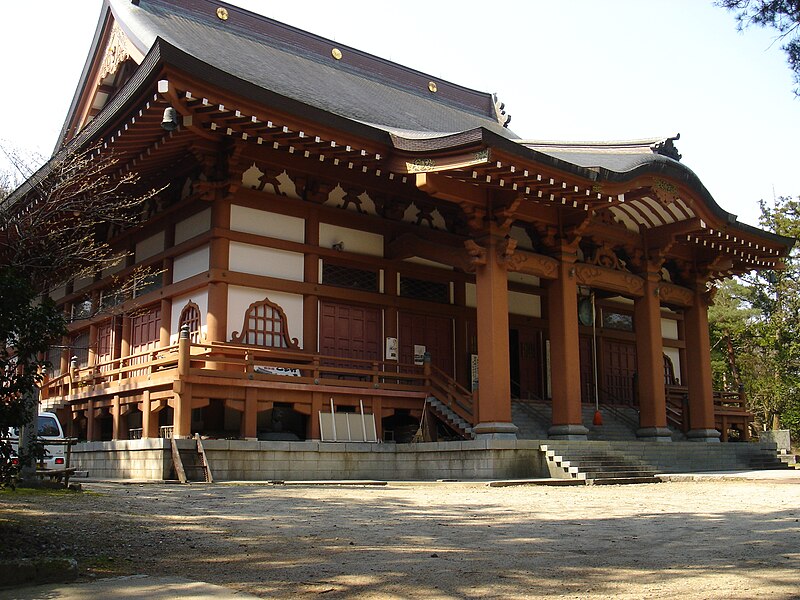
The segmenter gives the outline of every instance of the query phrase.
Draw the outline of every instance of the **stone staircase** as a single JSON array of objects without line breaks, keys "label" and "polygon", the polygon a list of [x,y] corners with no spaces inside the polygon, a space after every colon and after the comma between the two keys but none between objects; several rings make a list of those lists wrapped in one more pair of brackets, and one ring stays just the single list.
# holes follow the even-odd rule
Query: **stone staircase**
[{"label": "stone staircase", "polygon": [[466,439],[471,439],[474,437],[471,425],[451,409],[439,400],[432,396],[426,397],[426,405],[435,413],[438,418]]},{"label": "stone staircase", "polygon": [[556,478],[584,480],[587,485],[635,484],[645,483],[657,483],[661,481],[656,475],[656,470],[651,466],[635,460],[624,454],[584,443],[577,443],[550,441],[546,444],[541,444],[540,449],[545,455],[551,475]]},{"label": "stone staircase", "polygon": [[[638,411],[633,407],[617,405],[601,405],[600,410],[602,418],[602,425],[597,426],[593,424],[595,409],[593,405],[582,404],[582,423],[589,430],[587,436],[589,440],[603,441],[630,441],[637,440],[636,432],[638,428],[639,418]],[[519,429],[517,439],[547,439],[548,430],[552,421],[552,411],[549,403],[520,400],[512,400],[512,420]],[[671,428],[673,442],[685,441],[686,437],[682,432]]]},{"label": "stone staircase", "polygon": [[517,439],[525,439],[544,440],[548,438],[548,431],[551,421],[551,408],[549,404],[517,400],[512,400],[512,421],[518,428]]},{"label": "stone staircase", "polygon": [[[623,441],[632,441],[637,439],[636,432],[638,425],[638,414],[634,408],[622,407],[601,406],[602,425],[598,426],[592,425],[596,409],[591,405],[582,405],[582,423],[589,431],[588,440]],[[552,422],[552,411],[550,403],[536,402],[521,400],[512,400],[512,420],[519,430],[517,434],[517,439],[534,439],[539,440],[548,438],[548,431]]]}]

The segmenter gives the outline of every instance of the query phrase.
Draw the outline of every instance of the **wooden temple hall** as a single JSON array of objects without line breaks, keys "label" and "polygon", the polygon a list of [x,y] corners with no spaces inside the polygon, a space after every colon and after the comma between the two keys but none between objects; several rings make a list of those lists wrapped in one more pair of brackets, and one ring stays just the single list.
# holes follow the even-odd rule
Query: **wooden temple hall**
[{"label": "wooden temple hall", "polygon": [[[105,0],[93,43],[55,155],[97,144],[117,161],[115,168],[139,174],[142,189],[162,188],[135,226],[97,231],[128,257],[114,267],[51,292],[71,317],[70,336],[51,355],[53,367],[43,390],[43,406],[58,410],[67,429],[86,441],[202,436],[216,439],[435,441],[478,438],[696,440],[747,439],[750,418],[739,395],[713,391],[707,313],[718,280],[755,269],[779,268],[793,241],[746,225],[719,207],[695,174],[681,163],[673,138],[603,143],[566,143],[522,140],[508,128],[509,118],[495,96],[453,84],[221,2],[209,0]],[[136,283],[132,296],[120,296],[114,286],[146,266],[158,275]],[[592,424],[598,401],[603,425]]]}]

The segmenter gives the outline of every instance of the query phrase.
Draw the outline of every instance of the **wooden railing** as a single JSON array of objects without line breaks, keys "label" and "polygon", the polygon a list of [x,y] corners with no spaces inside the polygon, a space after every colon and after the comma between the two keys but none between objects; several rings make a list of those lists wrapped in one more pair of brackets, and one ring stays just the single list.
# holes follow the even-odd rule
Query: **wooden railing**
[{"label": "wooden railing", "polygon": [[182,361],[178,344],[80,368],[74,365],[63,375],[45,382],[42,390],[43,398],[67,397],[82,392],[102,393],[104,388],[123,381],[140,382],[147,380],[158,381],[158,375],[170,375],[165,381],[176,378],[181,367],[187,371],[180,375],[275,382],[286,385],[324,386],[338,388],[354,388],[364,390],[393,390],[412,397],[434,396],[467,421],[472,423],[472,395],[439,369],[393,361],[344,358],[289,350],[265,348],[224,343],[190,343],[188,345],[188,355]]},{"label": "wooden railing", "polygon": [[688,387],[684,386],[670,385],[666,385],[665,391],[667,422],[669,426],[685,433],[689,431],[690,427],[688,408]]},{"label": "wooden railing", "polygon": [[468,423],[474,424],[474,418],[472,394],[462,386],[438,368],[427,363],[424,370],[429,374],[426,382],[429,394],[441,402]]},{"label": "wooden railing", "polygon": [[124,357],[102,362],[89,367],[79,367],[73,363],[67,373],[53,379],[46,380],[42,387],[42,398],[46,399],[61,396],[67,396],[85,390],[93,390],[96,386],[122,380],[138,377],[148,377],[157,372],[177,368],[178,348],[177,344],[166,347],[134,354]]},{"label": "wooden railing", "polygon": [[[744,439],[749,439],[749,426],[752,421],[753,415],[747,409],[744,394],[740,392],[731,392],[715,390],[713,394],[715,424],[716,428],[720,430],[723,441],[727,441],[729,436],[729,429],[734,428],[739,431]],[[667,418],[669,425],[686,433],[692,428],[690,416],[688,409],[688,388],[684,386],[666,386],[666,396]]]},{"label": "wooden railing", "polygon": [[747,410],[744,392],[734,392],[714,391],[714,400],[715,424],[720,431],[722,441],[728,441],[732,430],[738,431],[741,440],[746,441],[750,439],[750,425],[753,420],[753,414]]}]

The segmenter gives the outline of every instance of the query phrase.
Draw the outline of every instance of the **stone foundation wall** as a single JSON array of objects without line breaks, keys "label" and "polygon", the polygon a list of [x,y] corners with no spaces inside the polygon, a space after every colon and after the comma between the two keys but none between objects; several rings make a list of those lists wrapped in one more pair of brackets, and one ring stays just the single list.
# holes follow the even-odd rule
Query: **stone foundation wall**
[{"label": "stone foundation wall", "polygon": [[128,440],[101,442],[87,442],[76,445],[72,450],[71,465],[81,471],[87,471],[90,478],[111,479],[163,480],[174,478],[171,474],[173,470],[170,443],[167,439],[153,438],[151,439]]},{"label": "stone foundation wall", "polygon": [[[547,465],[535,442],[497,440],[412,444],[395,444],[257,441],[231,440],[204,440],[203,445],[215,481],[324,480],[368,479],[387,480],[426,480],[449,479],[469,480],[515,478],[548,477]],[[93,478],[155,480],[174,479],[170,443],[162,438],[124,441],[82,443],[73,450],[72,464]],[[196,441],[187,439],[177,441],[183,451],[193,451]]]},{"label": "stone foundation wall", "polygon": [[308,480],[365,479],[391,480],[486,479],[548,477],[547,467],[537,444],[531,442],[497,440],[407,444],[343,443],[315,442],[259,442],[210,440],[203,443],[215,480]]},{"label": "stone foundation wall", "polygon": [[679,442],[599,441],[577,442],[557,440],[542,441],[552,450],[560,450],[568,458],[571,447],[575,449],[589,447],[599,451],[616,452],[656,468],[660,473],[683,473],[743,470],[763,468],[770,461],[774,463],[776,456],[776,444],[761,442],[723,443]]},{"label": "stone foundation wall", "polygon": [[[775,460],[776,447],[774,443],[737,443],[717,444],[682,442],[664,443],[642,442],[585,442],[517,440],[488,440],[411,444],[336,443],[313,441],[299,442],[226,440],[205,440],[203,444],[215,481],[324,480],[372,479],[381,480],[482,480],[550,477],[548,465],[538,445],[545,443],[552,449],[561,448],[566,456],[571,445],[586,445],[626,454],[665,473],[760,469],[763,460]],[[175,479],[169,439],[143,439],[126,441],[82,443],[73,448],[72,465],[88,473],[90,478],[154,480]],[[193,452],[197,445],[193,439],[178,440],[179,447],[186,452]]]}]

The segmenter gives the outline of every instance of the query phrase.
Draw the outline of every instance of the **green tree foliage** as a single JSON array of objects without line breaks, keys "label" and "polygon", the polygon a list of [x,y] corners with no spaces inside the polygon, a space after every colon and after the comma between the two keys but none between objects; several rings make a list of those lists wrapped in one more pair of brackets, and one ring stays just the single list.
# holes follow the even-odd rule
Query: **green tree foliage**
[{"label": "green tree foliage", "polygon": [[[42,370],[47,366],[44,358],[51,342],[66,334],[64,315],[48,298],[49,291],[78,277],[91,276],[123,259],[126,253],[114,249],[107,241],[112,233],[136,224],[161,190],[141,188],[136,173],[127,172],[120,174],[117,160],[97,146],[62,150],[43,167],[35,171],[19,154],[2,150],[15,169],[0,178],[0,369],[0,437],[7,437],[8,428],[24,425],[35,427],[36,405]],[[125,276],[114,291],[121,297],[128,295],[136,285],[158,272],[145,268]],[[0,448],[0,472],[8,472],[8,444]],[[14,190],[9,189],[24,178],[25,182]],[[23,463],[30,452],[20,453]]]},{"label": "green tree foliage", "polygon": [[0,487],[7,485],[16,473],[9,460],[11,449],[8,440],[8,427],[20,427],[26,419],[22,399],[39,385],[42,379],[42,370],[48,366],[45,359],[48,348],[53,341],[66,333],[64,315],[49,298],[42,300],[26,276],[12,268],[0,267],[0,351]]},{"label": "green tree foliage", "polygon": [[795,93],[800,96],[800,2],[796,0],[718,0],[717,5],[735,11],[740,31],[751,25],[773,28],[779,32],[778,39],[783,42],[782,48],[786,53],[789,65],[794,74],[796,84]]},{"label": "green tree foliage", "polygon": [[[737,281],[726,282],[721,286],[709,314],[715,384],[734,390],[742,383],[750,405],[760,426],[771,428],[777,418],[780,427],[792,429],[793,439],[800,439],[800,255],[796,248],[785,261],[783,270],[754,272]],[[791,198],[779,198],[771,205],[762,202],[760,224],[766,229],[785,236],[800,237],[800,202]]]}]

